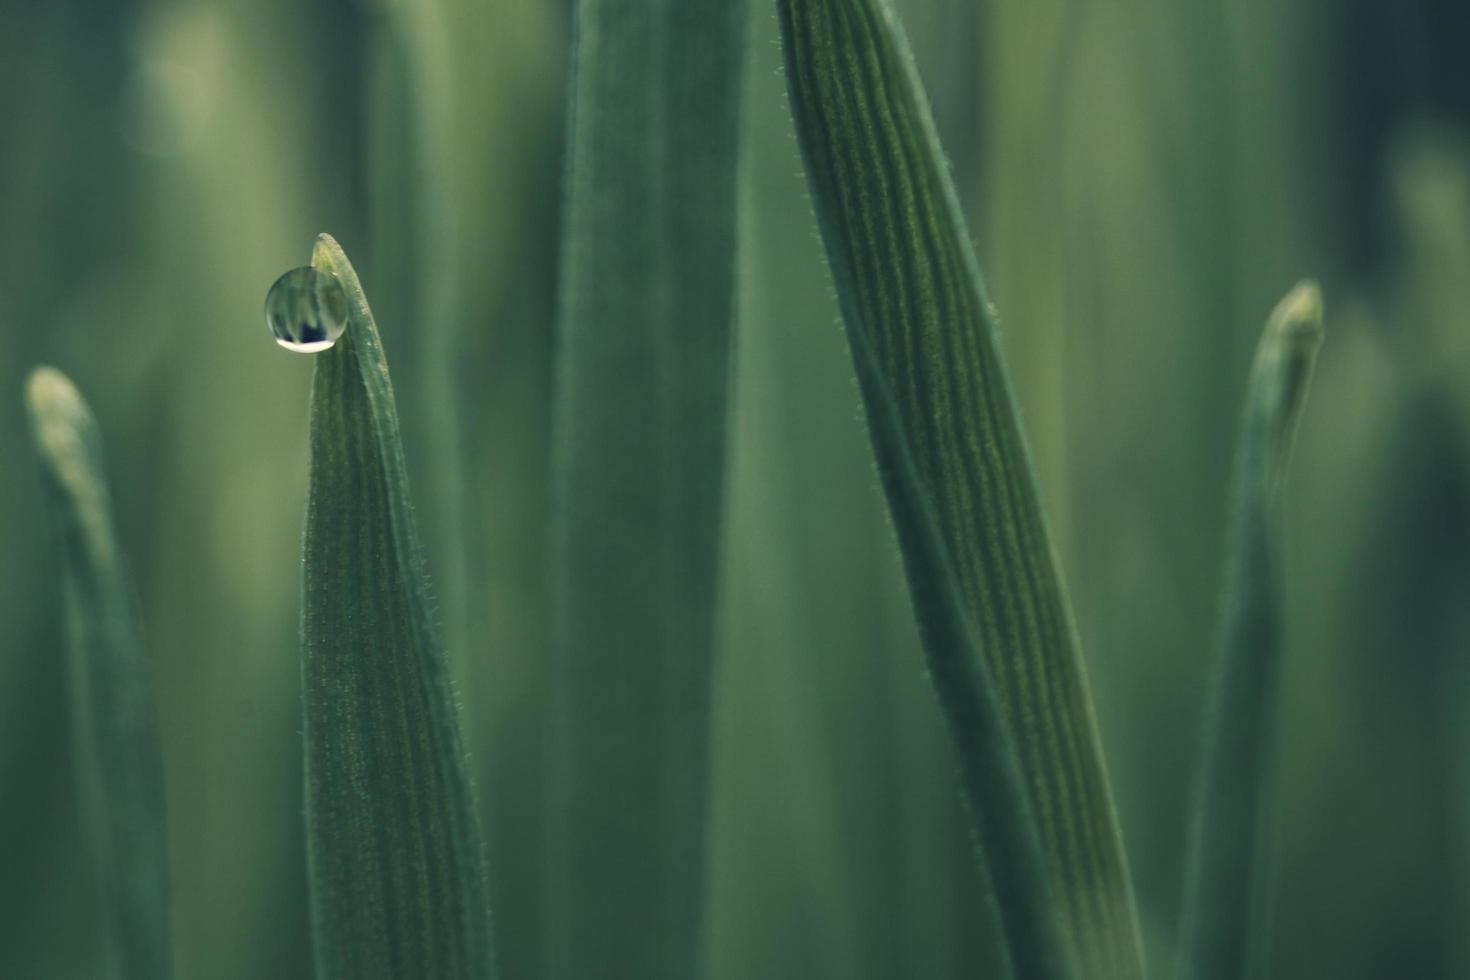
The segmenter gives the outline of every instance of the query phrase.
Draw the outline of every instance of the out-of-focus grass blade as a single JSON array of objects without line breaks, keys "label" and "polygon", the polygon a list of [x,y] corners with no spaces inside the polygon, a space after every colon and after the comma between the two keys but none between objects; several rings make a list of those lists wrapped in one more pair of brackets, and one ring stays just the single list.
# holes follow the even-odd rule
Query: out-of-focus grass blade
[{"label": "out-of-focus grass blade", "polygon": [[637,4],[584,0],[578,5],[562,277],[554,457],[556,596],[553,743],[554,762],[549,903],[551,973],[556,977],[684,978],[695,975],[702,904],[711,662],[725,450],[726,396],[734,289],[737,129],[746,4],[729,0],[653,0]]},{"label": "out-of-focus grass blade", "polygon": [[322,235],[313,253],[313,266],[338,276],[348,294],[349,324],[337,346],[316,356],[310,420],[311,463],[304,546],[302,636],[307,839],[318,980],[375,976],[482,978],[492,974],[490,927],[482,847],[472,805],[445,656],[437,636],[410,501],[394,397],[376,326],[355,272],[335,240]]},{"label": "out-of-focus grass blade", "polygon": [[147,667],[140,642],[135,602],[114,533],[100,433],[93,415],[70,380],[54,369],[42,367],[33,371],[25,391],[34,437],[59,535],[70,660],[68,668],[79,793],[101,894],[108,963],[103,975],[125,980],[171,977],[173,973],[168,851],[161,758]]},{"label": "out-of-focus grass blade", "polygon": [[1180,980],[1233,980],[1257,974],[1266,952],[1268,889],[1263,831],[1282,641],[1279,490],[1322,332],[1322,300],[1316,283],[1304,282],[1293,289],[1272,312],[1260,341],[1250,375],[1236,459],[1216,675],[1209,697],[1193,822],[1178,974]]},{"label": "out-of-focus grass blade", "polygon": [[[897,415],[897,439],[880,437],[882,398],[870,382],[862,386],[881,469],[894,470],[900,444],[913,458],[917,487],[933,509],[948,568],[923,548],[906,521],[898,524],[917,613],[932,617],[931,593],[953,587],[962,596],[978,636],[978,650],[995,682],[1002,719],[1020,758],[1065,939],[1081,975],[1100,978],[1141,976],[1142,966],[1134,904],[1079,650],[979,272],[907,44],[887,4],[878,0],[780,0],[788,86],[806,169],[852,349],[861,367],[863,347],[870,349]],[[924,625],[929,659],[961,758],[978,751],[968,728],[984,704],[939,662],[953,653],[935,644],[936,627]],[[999,839],[980,838],[992,866],[1015,859]],[[894,514],[916,507],[891,479],[885,485]],[[1045,934],[1035,923],[1022,934],[1012,922],[1007,938],[1017,956],[1025,936]],[[977,819],[982,835],[994,828],[995,820]]]}]

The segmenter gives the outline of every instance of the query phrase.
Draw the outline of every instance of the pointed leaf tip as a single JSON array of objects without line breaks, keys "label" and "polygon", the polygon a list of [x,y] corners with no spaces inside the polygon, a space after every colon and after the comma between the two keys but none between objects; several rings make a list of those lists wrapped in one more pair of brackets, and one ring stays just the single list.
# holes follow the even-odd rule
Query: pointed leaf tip
[{"label": "pointed leaf tip", "polygon": [[348,296],[349,326],[340,343],[316,357],[310,415],[311,461],[303,551],[302,654],[308,863],[318,977],[415,976],[477,980],[493,975],[489,912],[481,844],[444,652],[435,627],[409,493],[407,471],[388,369],[373,318],[354,269],[336,241],[323,234],[313,248],[313,266],[338,276]]},{"label": "pointed leaf tip", "polygon": [[1276,306],[1269,317],[1258,348],[1248,394],[1253,423],[1265,426],[1263,437],[1269,441],[1267,482],[1273,495],[1280,483],[1288,461],[1300,412],[1318,351],[1324,338],[1322,293],[1315,281],[1305,280],[1293,288]]},{"label": "pointed leaf tip", "polygon": [[1315,357],[1323,336],[1321,292],[1308,280],[1293,288],[1268,317],[1251,370],[1236,458],[1215,673],[1210,687],[1193,807],[1176,980],[1226,980],[1255,974],[1268,952],[1271,879],[1269,816],[1272,761],[1284,643],[1284,614],[1279,491]]}]

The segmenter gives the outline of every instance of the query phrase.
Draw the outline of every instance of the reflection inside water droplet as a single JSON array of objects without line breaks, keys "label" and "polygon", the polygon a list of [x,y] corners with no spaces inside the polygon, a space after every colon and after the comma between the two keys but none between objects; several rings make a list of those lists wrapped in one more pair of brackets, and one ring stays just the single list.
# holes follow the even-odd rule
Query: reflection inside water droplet
[{"label": "reflection inside water droplet", "polygon": [[338,279],[329,273],[310,267],[300,267],[287,272],[272,285],[266,298],[265,313],[268,326],[277,343],[288,350],[300,353],[317,353],[332,347],[345,331],[348,318],[348,306],[345,291]]}]

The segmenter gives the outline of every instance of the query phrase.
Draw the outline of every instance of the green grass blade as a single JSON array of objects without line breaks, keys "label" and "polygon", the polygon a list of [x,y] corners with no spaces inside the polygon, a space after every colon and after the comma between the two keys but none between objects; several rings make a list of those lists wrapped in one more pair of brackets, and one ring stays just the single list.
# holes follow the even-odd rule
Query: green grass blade
[{"label": "green grass blade", "polygon": [[1178,975],[1182,980],[1232,980],[1255,975],[1266,953],[1264,920],[1269,893],[1263,837],[1271,749],[1275,730],[1275,704],[1282,648],[1279,490],[1322,333],[1322,300],[1317,285],[1308,281],[1295,287],[1272,312],[1259,343],[1250,375],[1236,460],[1216,676],[1211,688],[1193,820]]},{"label": "green grass blade", "polygon": [[[810,185],[852,349],[870,348],[893,402],[902,442],[912,456],[920,489],[933,509],[949,568],[928,558],[910,533],[899,535],[917,612],[928,616],[927,592],[952,586],[963,596],[1027,785],[1063,930],[1079,970],[1088,977],[1137,977],[1143,973],[1134,904],[1081,658],[977,264],[907,44],[887,4],[878,0],[780,0],[788,89]],[[880,467],[893,469],[896,447],[876,435],[881,410],[871,384],[863,387]],[[966,719],[953,713],[961,702],[978,712],[973,691],[943,689],[939,695],[957,735]],[[1009,859],[997,840],[981,839],[990,863]],[[891,482],[887,486],[892,510],[912,508]],[[955,744],[961,756],[975,749],[961,736]],[[950,688],[946,673],[935,669],[935,684]],[[928,647],[931,666],[946,652]]]},{"label": "green grass blade", "polygon": [[53,369],[42,367],[32,372],[25,391],[34,437],[59,537],[70,659],[68,670],[79,793],[102,900],[109,963],[104,975],[122,980],[153,980],[173,976],[168,848],[161,758],[148,671],[140,640],[135,602],[114,531],[100,432],[91,411],[69,379]]},{"label": "green grass blade", "polygon": [[659,0],[631,5],[605,0],[581,0],[577,16],[562,280],[554,457],[556,595],[554,759],[549,906],[553,977],[686,978],[695,974],[702,904],[711,662],[725,452],[726,396],[734,296],[737,124],[746,4],[727,0]]},{"label": "green grass blade", "polygon": [[302,638],[307,832],[310,892],[318,979],[393,976],[482,979],[493,972],[483,851],[472,805],[449,676],[436,630],[410,502],[396,407],[378,332],[355,272],[336,242],[324,234],[317,242],[312,265],[337,275],[348,292],[349,327],[335,347],[316,356],[310,423],[311,463],[304,546]]},{"label": "green grass blade", "polygon": [[853,333],[853,352],[884,488],[903,551],[906,574],[927,587],[913,589],[913,602],[934,685],[956,746],[959,775],[967,807],[992,858],[986,865],[1013,968],[1018,978],[1066,978],[1074,975],[1046,871],[1040,838],[1012,737],[1003,724],[998,696],[938,527],[932,502],[911,456],[898,413],[877,360],[863,333]]}]

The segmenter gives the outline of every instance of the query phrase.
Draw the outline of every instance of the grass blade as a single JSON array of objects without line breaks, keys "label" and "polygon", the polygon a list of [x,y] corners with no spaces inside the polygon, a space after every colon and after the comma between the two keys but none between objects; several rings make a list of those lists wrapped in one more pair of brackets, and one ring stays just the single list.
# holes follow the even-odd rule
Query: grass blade
[{"label": "grass blade", "polygon": [[346,288],[350,308],[348,329],[336,346],[316,357],[311,406],[311,464],[304,547],[302,631],[308,850],[317,978],[380,976],[484,978],[493,972],[482,845],[475,820],[446,661],[436,631],[410,502],[396,407],[378,332],[355,272],[337,243],[325,234],[318,239],[312,265],[337,276]]},{"label": "grass blade", "polygon": [[[790,103],[851,346],[860,366],[867,348],[891,397],[900,437],[879,438],[883,400],[870,382],[862,387],[881,470],[894,470],[899,445],[906,446],[917,472],[917,488],[932,507],[948,563],[936,562],[900,520],[900,542],[918,615],[933,615],[928,592],[956,588],[977,631],[980,651],[996,687],[1002,718],[1020,759],[1066,941],[1082,974],[1091,977],[1135,977],[1143,974],[1136,913],[1079,651],[980,275],[907,44],[890,10],[881,0],[780,0]],[[984,707],[939,662],[953,653],[931,645],[926,649],[961,758],[977,750],[964,729]],[[891,480],[884,484],[895,515],[916,507]],[[999,840],[980,839],[991,865],[1012,859]],[[1023,937],[1009,933],[1014,955]],[[982,836],[991,821],[977,820]]]},{"label": "grass blade", "polygon": [[725,458],[726,393],[734,299],[736,139],[746,5],[728,0],[660,0],[632,5],[603,0],[584,0],[578,5],[562,281],[554,457],[556,604],[552,862],[549,893],[553,977],[614,975],[656,979],[694,976],[701,920],[713,618]]},{"label": "grass blade", "polygon": [[1231,980],[1256,975],[1265,954],[1268,877],[1265,870],[1263,831],[1282,641],[1279,490],[1322,333],[1322,300],[1316,284],[1306,281],[1291,291],[1272,312],[1259,343],[1248,385],[1236,461],[1216,677],[1211,687],[1193,819],[1178,976],[1183,980]]},{"label": "grass blade", "polygon": [[986,864],[1011,959],[1018,978],[1064,978],[1074,976],[1047,875],[1040,838],[1012,737],[1003,724],[999,699],[938,527],[931,500],[914,463],[880,365],[863,333],[853,334],[853,350],[885,493],[902,546],[905,570],[912,580],[927,582],[926,588],[913,590],[913,602],[934,685],[955,743],[962,790],[980,838],[995,857]]},{"label": "grass blade", "polygon": [[168,848],[161,758],[148,671],[140,640],[135,602],[115,536],[100,433],[94,417],[69,378],[44,366],[31,373],[25,395],[59,538],[70,659],[68,669],[79,793],[100,889],[109,963],[103,975],[124,980],[153,980],[173,976]]}]

